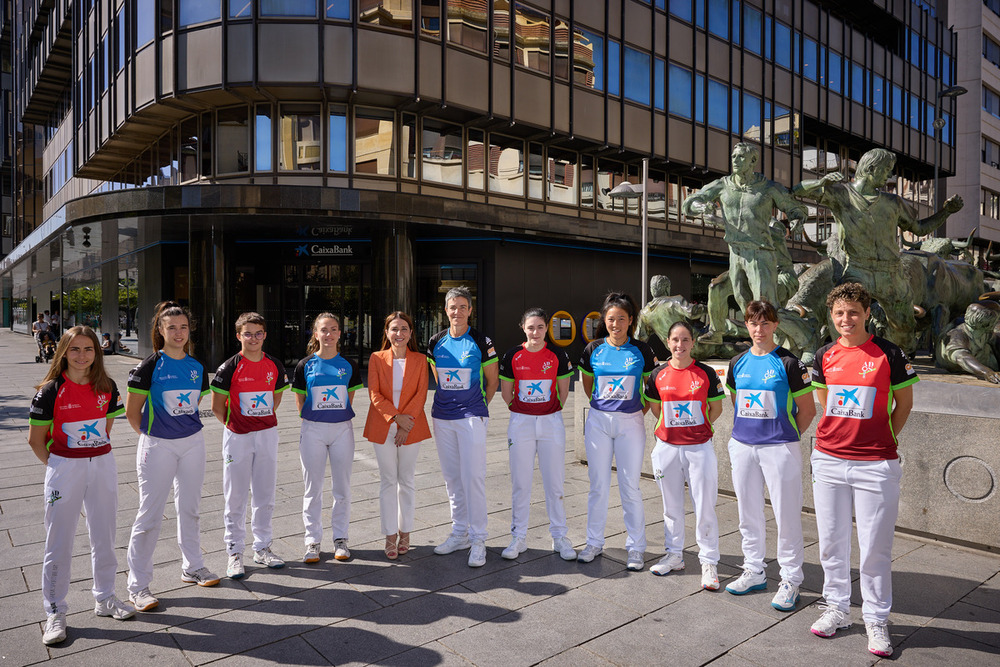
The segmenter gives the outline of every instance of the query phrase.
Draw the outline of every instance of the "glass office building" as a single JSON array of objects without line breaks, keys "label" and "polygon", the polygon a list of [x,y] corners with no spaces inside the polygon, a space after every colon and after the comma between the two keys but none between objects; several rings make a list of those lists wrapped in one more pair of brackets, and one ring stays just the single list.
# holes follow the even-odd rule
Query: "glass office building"
[{"label": "glass office building", "polygon": [[[739,140],[758,143],[764,175],[788,185],[835,170],[849,171],[864,150],[883,145],[898,154],[897,176],[889,186],[928,213],[936,156],[943,174],[954,173],[954,101],[936,94],[954,82],[955,37],[932,3],[909,0],[606,0],[12,0],[9,21],[13,95],[11,252],[0,262],[4,325],[26,333],[36,312],[59,310],[65,323],[87,323],[124,340],[133,354],[148,354],[148,322],[153,304],[168,297],[189,304],[198,318],[198,353],[212,365],[236,349],[233,322],[241,311],[258,310],[270,321],[269,349],[290,364],[303,355],[311,318],[327,310],[342,317],[344,354],[363,362],[379,342],[383,315],[396,307],[415,313],[420,344],[444,325],[442,297],[449,287],[465,284],[476,294],[474,321],[504,348],[520,339],[516,323],[527,305],[564,313],[556,334],[577,354],[591,331],[584,321],[611,288],[640,294],[640,200],[611,198],[608,191],[624,181],[640,183],[642,158],[649,158],[650,273],[670,275],[676,293],[704,301],[709,281],[728,266],[721,230],[678,212],[685,195],[728,171],[731,146]],[[822,241],[833,222],[823,209],[812,207],[807,233]],[[810,245],[791,243],[796,261],[815,261]],[[946,119],[938,155],[933,120]]]}]

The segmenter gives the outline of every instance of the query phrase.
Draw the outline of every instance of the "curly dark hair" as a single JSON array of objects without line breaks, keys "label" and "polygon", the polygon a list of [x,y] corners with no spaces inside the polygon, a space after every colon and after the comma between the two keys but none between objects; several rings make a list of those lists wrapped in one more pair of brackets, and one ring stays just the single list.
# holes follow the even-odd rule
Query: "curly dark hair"
[{"label": "curly dark hair", "polygon": [[844,301],[857,302],[862,306],[864,310],[868,310],[871,306],[872,298],[869,292],[859,283],[853,282],[849,282],[837,286],[830,292],[826,300],[827,309],[831,311],[836,301]]}]

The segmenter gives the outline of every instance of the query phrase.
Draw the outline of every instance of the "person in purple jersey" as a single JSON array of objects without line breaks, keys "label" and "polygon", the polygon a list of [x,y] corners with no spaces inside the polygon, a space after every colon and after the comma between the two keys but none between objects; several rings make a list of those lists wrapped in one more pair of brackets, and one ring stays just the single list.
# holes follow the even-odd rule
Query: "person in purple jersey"
[{"label": "person in purple jersey", "polygon": [[181,581],[211,587],[219,583],[219,577],[206,568],[200,545],[199,509],[206,464],[205,445],[198,408],[201,398],[209,392],[207,375],[201,363],[190,356],[191,317],[189,311],[175,302],[167,301],[157,305],[151,325],[151,342],[155,352],[133,369],[129,376],[126,403],[126,416],[130,425],[139,435],[136,458],[139,504],[129,543],[127,558],[129,568],[128,587],[130,601],[138,611],[149,611],[160,604],[148,589],[153,577],[153,554],[159,535],[168,494],[173,486],[177,523],[177,540],[182,556]]},{"label": "person in purple jersey", "polygon": [[627,569],[634,571],[643,570],[646,543],[643,502],[639,482],[645,445],[645,430],[643,416],[648,407],[642,397],[642,381],[654,369],[654,355],[648,344],[632,339],[638,308],[632,297],[625,293],[611,292],[606,297],[601,311],[602,319],[607,335],[591,342],[584,350],[580,363],[584,395],[590,399],[590,408],[585,427],[585,438],[590,486],[588,497],[587,542],[576,558],[581,562],[590,562],[602,552],[605,540],[604,533],[607,518],[612,459],[615,460],[626,530]]},{"label": "person in purple jersey", "polygon": [[799,599],[799,587],[803,580],[803,540],[801,522],[802,494],[802,458],[799,435],[808,428],[816,413],[809,373],[800,360],[774,342],[774,335],[779,325],[778,312],[771,303],[759,299],[746,305],[745,320],[752,342],[751,349],[730,360],[727,383],[735,410],[733,430],[729,445],[733,484],[737,497],[744,558],[743,574],[725,587],[728,593],[739,595],[766,589],[764,486],[766,482],[777,526],[777,559],[780,565],[781,582],[771,604],[776,610],[794,611]]}]

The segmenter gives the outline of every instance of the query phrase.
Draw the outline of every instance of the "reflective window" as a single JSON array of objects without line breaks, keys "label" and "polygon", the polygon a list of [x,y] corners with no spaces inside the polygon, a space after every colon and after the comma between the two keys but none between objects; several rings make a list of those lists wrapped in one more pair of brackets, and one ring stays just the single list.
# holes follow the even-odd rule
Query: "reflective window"
[{"label": "reflective window", "polygon": [[[604,41],[602,37],[582,29],[580,33],[581,56],[575,60],[576,74],[576,82],[597,90],[604,90]],[[585,61],[589,54],[590,62]]]},{"label": "reflective window", "polygon": [[745,49],[757,54],[761,54],[762,50],[762,41],[763,17],[760,11],[744,4],[743,25],[743,31],[742,38]]},{"label": "reflective window", "polygon": [[742,125],[740,129],[741,136],[746,139],[751,139],[759,142],[761,138],[762,114],[762,103],[761,99],[751,94],[743,93],[742,98]]},{"label": "reflective window", "polygon": [[180,182],[195,181],[199,175],[199,144],[198,117],[193,117],[182,122],[180,128]]},{"label": "reflective window", "polygon": [[280,105],[278,166],[280,170],[294,170],[317,171],[322,170],[322,130],[319,105],[313,104],[285,105]]},{"label": "reflective window", "polygon": [[178,18],[179,26],[182,27],[199,23],[221,19],[221,0],[177,0],[178,8]]},{"label": "reflective window", "polygon": [[773,59],[772,50],[772,39],[773,21],[770,16],[766,16],[764,20],[764,57],[769,60]]},{"label": "reflective window", "polygon": [[482,190],[484,187],[484,181],[485,161],[486,151],[484,141],[484,134],[482,130],[469,129],[468,134],[467,167],[467,187],[471,189]]},{"label": "reflective window", "polygon": [[550,35],[550,20],[548,15],[516,2],[516,34],[515,51],[516,63],[546,74],[549,74],[551,48]]},{"label": "reflective window", "polygon": [[695,0],[695,5],[694,9],[695,13],[695,25],[700,28],[705,28],[705,0]]},{"label": "reflective window", "polygon": [[625,98],[646,105],[650,105],[650,55],[626,46],[625,51]]},{"label": "reflective window", "polygon": [[414,114],[404,113],[402,116],[400,140],[402,160],[401,170],[402,176],[409,179],[416,179],[418,168],[417,143],[417,120]]},{"label": "reflective window", "polygon": [[857,103],[867,104],[867,97],[865,87],[864,69],[858,63],[851,63],[851,98]]},{"label": "reflective window", "polygon": [[593,208],[594,204],[594,157],[585,155],[581,156],[580,167],[580,200],[581,206],[588,208]]},{"label": "reflective window", "polygon": [[229,18],[250,18],[252,14],[252,0],[228,0],[228,14]]},{"label": "reflective window", "polygon": [[486,14],[481,11],[476,11],[464,0],[447,0],[447,33],[449,42],[457,44],[485,53],[487,42],[487,31]]},{"label": "reflective window", "polygon": [[920,129],[922,110],[922,103],[916,95],[911,93],[909,96],[909,108],[908,123],[911,128]]},{"label": "reflective window", "polygon": [[107,91],[110,78],[110,38],[109,34],[105,34],[101,43],[101,78],[100,87],[102,92]]},{"label": "reflective window", "polygon": [[792,148],[794,137],[794,120],[793,116],[788,109],[775,105],[769,126],[769,130],[770,134],[767,138],[767,143],[772,143],[776,146],[787,148]]},{"label": "reflective window", "polygon": [[902,89],[898,86],[894,85],[892,87],[892,116],[894,120],[902,122],[904,118],[904,101]]},{"label": "reflective window", "polygon": [[827,75],[827,80],[825,83],[829,90],[840,93],[842,89],[842,56],[833,52],[829,52]]},{"label": "reflective window", "polygon": [[359,0],[358,7],[358,17],[359,23],[400,29],[408,31],[412,31],[412,1],[399,2],[401,0]]},{"label": "reflective window", "polygon": [[884,99],[886,86],[883,77],[872,73],[872,93],[871,105],[874,111],[881,113],[884,113],[885,109]]},{"label": "reflective window", "polygon": [[692,116],[692,71],[671,63],[669,67],[669,112],[690,119]]},{"label": "reflective window", "polygon": [[528,179],[528,198],[535,199],[541,200],[543,196],[543,149],[541,145],[536,143],[529,143],[529,150]]},{"label": "reflective window", "polygon": [[394,118],[393,112],[388,110],[361,108],[355,110],[355,152],[355,173],[395,176]]},{"label": "reflective window", "polygon": [[739,0],[732,0],[731,21],[731,42],[735,45],[740,45],[740,33],[741,35],[740,25],[741,9]]},{"label": "reflective window", "polygon": [[936,117],[936,112],[933,105],[929,103],[923,104],[925,112],[925,119],[924,128],[926,133],[931,136],[935,136],[936,131],[933,125]]},{"label": "reflective window", "polygon": [[117,57],[115,71],[120,71],[124,68],[126,60],[127,43],[126,34],[125,7],[123,6],[118,12],[116,18],[117,40],[117,50],[116,48]]},{"label": "reflective window", "polygon": [[670,4],[670,13],[674,16],[690,23],[693,21],[692,0],[669,0]]},{"label": "reflective window", "polygon": [[942,54],[942,78],[944,86],[952,86],[953,74],[951,59],[947,54]]},{"label": "reflective window", "polygon": [[992,167],[1000,169],[1000,144],[998,144],[985,137],[982,137],[982,162]]},{"label": "reflective window", "polygon": [[421,158],[422,180],[461,187],[463,183],[463,128],[459,125],[425,117],[422,122],[421,145]]},{"label": "reflective window", "polygon": [[259,0],[259,12],[260,16],[270,17],[291,16],[305,16],[310,17],[316,15],[317,5],[315,0]]},{"label": "reflective window", "polygon": [[991,39],[985,32],[983,35],[983,57],[993,64],[995,66],[1000,67],[1000,44]]},{"label": "reflective window", "polygon": [[820,72],[819,71],[818,46],[816,42],[810,38],[804,37],[802,41],[802,73],[804,77],[812,81],[818,81]]},{"label": "reflective window", "polygon": [[619,41],[608,39],[607,62],[607,90],[610,95],[620,95],[621,91],[620,80],[620,60],[621,56],[620,51],[621,47]]},{"label": "reflective window", "polygon": [[524,144],[522,140],[490,133],[489,170],[489,191],[524,197]]},{"label": "reflective window", "polygon": [[650,170],[648,174],[648,178],[646,186],[647,206],[647,215],[649,219],[656,220],[664,220],[666,216],[666,177],[664,173]]},{"label": "reflective window", "polygon": [[665,89],[666,63],[664,59],[656,58],[655,63],[654,75],[655,79],[654,84],[654,107],[659,110],[664,110],[665,106]]},{"label": "reflective window", "polygon": [[429,37],[440,38],[441,32],[441,26],[440,5],[439,0],[420,0],[420,21],[421,35]]},{"label": "reflective window", "polygon": [[506,0],[494,0],[493,19],[493,58],[503,61],[509,61],[510,57],[510,3]]},{"label": "reflective window", "polygon": [[347,172],[347,121],[346,108],[333,106],[329,110],[329,170],[336,172]]},{"label": "reflective window", "polygon": [[570,35],[568,23],[562,19],[554,18],[554,57],[553,70],[556,77],[565,80],[569,79],[569,63]]},{"label": "reflective window", "polygon": [[350,0],[322,0],[326,8],[326,17],[336,19],[349,20],[351,15],[350,12]]},{"label": "reflective window", "polygon": [[212,163],[213,141],[212,137],[213,131],[213,117],[212,112],[206,112],[201,115],[201,134],[200,138],[201,160],[201,165],[200,176],[208,178],[213,175]]},{"label": "reflective window", "polygon": [[135,6],[136,8],[136,48],[138,49],[152,41],[154,37],[156,16],[155,4],[154,0],[136,0]]},{"label": "reflective window", "polygon": [[932,44],[927,44],[927,50],[926,73],[933,77],[937,77],[937,48]]},{"label": "reflective window", "polygon": [[700,74],[696,74],[695,79],[694,104],[694,118],[696,122],[701,123],[705,122],[704,104],[705,100],[705,77]]},{"label": "reflective window", "polygon": [[713,127],[723,130],[728,131],[729,127],[728,123],[729,111],[728,94],[729,88],[726,84],[710,79],[708,85],[708,124]]},{"label": "reflective window", "polygon": [[729,17],[728,13],[729,5],[729,0],[708,0],[708,31],[713,34],[725,40],[729,40]]},{"label": "reflective window", "polygon": [[269,171],[273,169],[272,154],[272,113],[270,105],[256,105],[255,124],[255,171]]},{"label": "reflective window", "polygon": [[626,199],[622,198],[612,198],[607,193],[625,180],[624,165],[610,160],[600,159],[598,163],[597,181],[595,185],[597,192],[597,204],[599,209],[624,211]]},{"label": "reflective window", "polygon": [[548,201],[558,203],[573,205],[577,204],[578,159],[576,153],[554,149],[548,149],[546,179],[547,188],[546,197]]},{"label": "reflective window", "polygon": [[791,29],[787,26],[779,22],[775,22],[774,33],[774,59],[777,64],[787,69],[791,69]]}]

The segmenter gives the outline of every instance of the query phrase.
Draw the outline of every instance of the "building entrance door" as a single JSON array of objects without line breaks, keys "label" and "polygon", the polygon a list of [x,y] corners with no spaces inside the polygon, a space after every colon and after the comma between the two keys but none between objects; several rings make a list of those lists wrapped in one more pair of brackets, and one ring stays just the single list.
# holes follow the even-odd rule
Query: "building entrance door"
[{"label": "building entrance door", "polygon": [[284,328],[282,339],[282,360],[290,371],[305,354],[314,319],[321,313],[328,312],[336,316],[341,322],[340,354],[358,364],[359,368],[365,366],[372,350],[371,329],[370,267],[364,264],[352,263],[298,263],[285,265],[282,303]]}]

